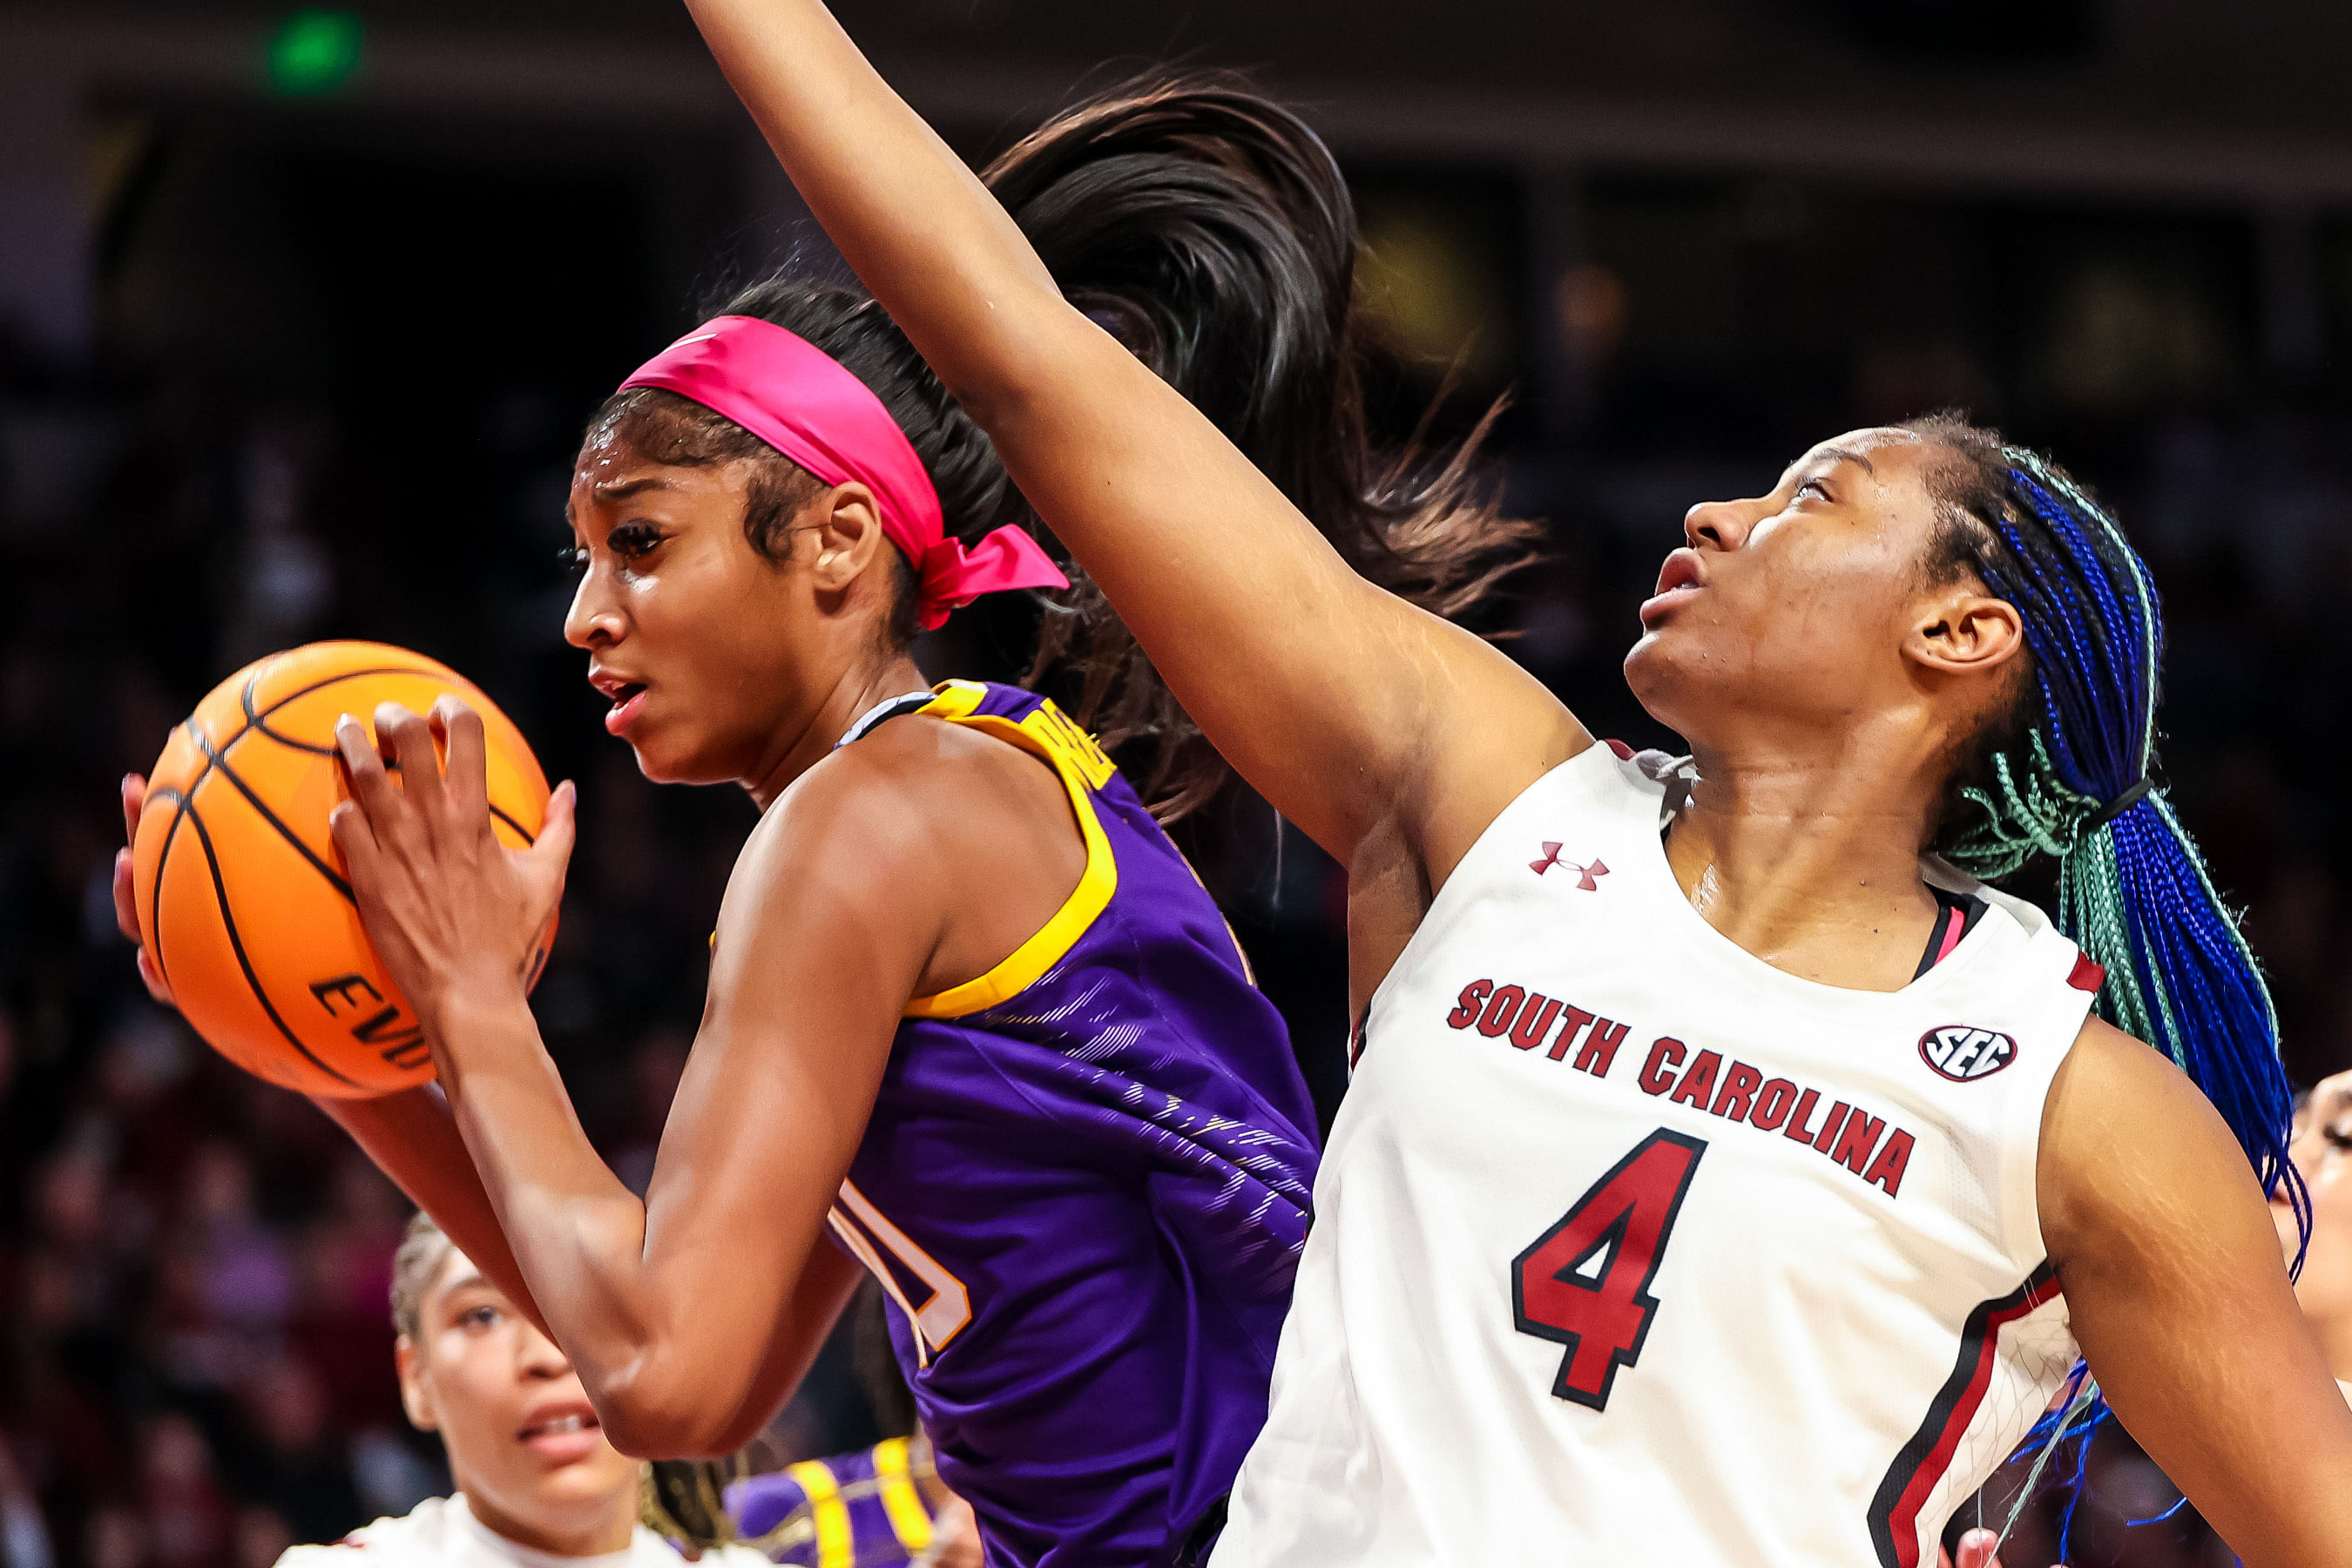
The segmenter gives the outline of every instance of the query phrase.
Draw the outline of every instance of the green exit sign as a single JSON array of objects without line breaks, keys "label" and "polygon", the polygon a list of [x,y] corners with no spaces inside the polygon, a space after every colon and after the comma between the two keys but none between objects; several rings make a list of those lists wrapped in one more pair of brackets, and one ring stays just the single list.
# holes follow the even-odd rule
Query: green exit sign
[{"label": "green exit sign", "polygon": [[325,10],[303,10],[289,16],[272,36],[268,47],[268,78],[275,90],[287,96],[310,96],[331,92],[344,84],[361,64],[364,34],[360,17],[349,13]]}]

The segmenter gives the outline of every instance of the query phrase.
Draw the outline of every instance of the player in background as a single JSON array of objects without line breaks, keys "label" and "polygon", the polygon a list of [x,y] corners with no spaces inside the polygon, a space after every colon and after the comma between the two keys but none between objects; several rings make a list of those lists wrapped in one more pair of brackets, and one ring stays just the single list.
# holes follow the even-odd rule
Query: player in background
[{"label": "player in background", "polygon": [[[1530,1550],[1602,1562],[1913,1564],[2064,1383],[2076,1346],[2131,1431],[2251,1563],[2352,1563],[2352,1424],[2278,1265],[2263,1192],[2282,1173],[2289,1107],[2262,982],[2152,774],[2159,631],[2146,570],[2110,518],[2053,464],[1954,420],[1857,432],[1809,451],[1762,496],[1692,508],[1626,667],[1635,694],[1693,748],[1690,759],[1622,757],[1496,650],[1363,581],[1223,436],[1062,294],[1015,222],[876,74],[816,0],[688,0],[713,52],[839,249],[983,428],[1041,515],[1105,590],[1202,729],[1251,784],[1346,866],[1361,1061],[1327,1153],[1267,1424],[1239,1479],[1218,1565],[1498,1562]],[[2055,855],[2063,923],[1979,880]]]},{"label": "player in background", "polygon": [[[894,1300],[893,1334],[945,1482],[974,1507],[992,1563],[1164,1563],[1215,1525],[1237,1464],[1264,1419],[1268,1373],[1307,1224],[1317,1130],[1286,1035],[1215,908],[1137,795],[1077,724],[1024,690],[954,681],[926,690],[908,644],[975,594],[1062,581],[1021,527],[1030,515],[988,443],[879,307],[857,289],[788,279],[753,289],[643,368],[592,421],[570,500],[582,581],[565,627],[648,777],[743,785],[761,808],[719,911],[707,1010],[642,1204],[606,1170],[583,1136],[526,1005],[516,956],[555,910],[572,829],[565,788],[532,855],[510,860],[488,837],[479,721],[463,710],[376,715],[399,788],[354,721],[341,731],[355,797],[335,826],[370,936],[425,1025],[443,1090],[334,1103],[331,1112],[563,1347],[614,1444],[639,1456],[722,1455],[761,1429],[802,1376],[864,1264]],[[1354,223],[1344,184],[1304,128],[1246,94],[1213,85],[1146,90],[1067,114],[1010,152],[990,174],[1085,310],[1129,331],[1179,397],[1191,394],[1306,507],[1359,568],[1439,608],[1473,596],[1523,531],[1467,500],[1459,463],[1399,468],[1366,447],[1346,328]],[[1218,769],[1095,594],[1048,610],[1048,647],[1073,659],[1111,731],[1176,750],[1146,773],[1164,803],[1198,800]]]},{"label": "player in background", "polygon": [[2293,1148],[2294,1163],[2307,1186],[2309,1215],[2307,1241],[2300,1234],[2291,1192],[2283,1184],[2273,1189],[2272,1212],[2288,1258],[2301,1255],[2301,1268],[2295,1281],[2296,1297],[2315,1333],[2328,1366],[2348,1401],[2352,1401],[2352,1071],[2324,1079],[2296,1110]]},{"label": "player in background", "polygon": [[[331,1545],[296,1545],[280,1557],[278,1568],[547,1568],[559,1560],[609,1568],[683,1568],[688,1559],[638,1521],[641,1465],[612,1447],[565,1356],[422,1214],[413,1221],[394,1262],[391,1295],[401,1396],[410,1421],[441,1438],[456,1488],[451,1497],[428,1499],[403,1517],[380,1519]],[[762,1557],[730,1546],[698,1559],[711,1568],[762,1568]]]}]

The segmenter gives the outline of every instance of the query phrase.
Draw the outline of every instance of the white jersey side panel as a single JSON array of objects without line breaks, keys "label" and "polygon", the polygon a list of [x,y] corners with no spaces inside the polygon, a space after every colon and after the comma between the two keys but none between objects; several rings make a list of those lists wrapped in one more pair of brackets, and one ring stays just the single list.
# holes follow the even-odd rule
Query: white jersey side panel
[{"label": "white jersey side panel", "polygon": [[2035,1215],[2034,1168],[2043,1098],[2091,1003],[2074,947],[2033,908],[2000,896],[1947,959],[1898,994],[1832,989],[1773,970],[1707,926],[1675,885],[1660,844],[1665,768],[1594,747],[1535,784],[1493,823],[1449,881],[1368,1010],[1364,1049],[1316,1183],[1317,1213],[1278,1352],[1268,1425],[1243,1467],[1213,1568],[1543,1562],[1918,1568],[1950,1513],[2025,1435],[2076,1357]]}]

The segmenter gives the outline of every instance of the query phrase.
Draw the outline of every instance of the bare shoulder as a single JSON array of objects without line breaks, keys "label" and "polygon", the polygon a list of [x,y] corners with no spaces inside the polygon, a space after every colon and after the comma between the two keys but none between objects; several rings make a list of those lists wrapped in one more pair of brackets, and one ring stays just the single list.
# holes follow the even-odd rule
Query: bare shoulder
[{"label": "bare shoulder", "polygon": [[[719,924],[719,946],[745,955],[785,947],[806,951],[823,924],[828,941],[846,928],[865,931],[862,949],[906,995],[932,994],[986,972],[1046,923],[1085,874],[1087,851],[1065,787],[1053,768],[1003,741],[918,714],[895,720],[812,767],[772,804],[751,836],[730,883]],[[723,950],[713,981],[735,973]]]},{"label": "bare shoulder", "polygon": [[1040,838],[1077,840],[1064,787],[1051,765],[1003,741],[961,725],[916,714],[891,721],[856,743],[839,749],[800,782],[810,793],[809,808],[854,818],[871,831],[933,839],[944,835],[968,855],[999,844],[1017,850]]},{"label": "bare shoulder", "polygon": [[877,873],[914,868],[953,845],[967,854],[971,847],[1040,831],[1069,821],[1051,773],[1004,742],[946,723],[910,717],[890,721],[853,744],[839,748],[794,782],[764,814],[749,839],[737,874],[762,880],[788,869],[800,874],[835,866],[852,872],[856,882],[869,886],[884,880]]},{"label": "bare shoulder", "polygon": [[2215,1222],[2221,1213],[2259,1213],[2264,1200],[2250,1163],[2231,1131],[2200,1089],[2162,1052],[2095,1016],[2086,1022],[2053,1082],[2043,1110],[2037,1173],[2040,1215],[2054,1259],[2082,1247],[2091,1236],[2147,1227],[2191,1229]]},{"label": "bare shoulder", "polygon": [[2095,1016],[2086,1020],[2054,1078],[2050,1098],[2053,1107],[2063,1104],[2068,1114],[2082,1114],[2100,1107],[2119,1110],[2128,1100],[2128,1119],[2137,1120],[2155,1108],[2147,1103],[2149,1097],[2187,1109],[2202,1106],[2210,1114],[2210,1108],[2202,1092],[2171,1059],[2157,1048]]}]

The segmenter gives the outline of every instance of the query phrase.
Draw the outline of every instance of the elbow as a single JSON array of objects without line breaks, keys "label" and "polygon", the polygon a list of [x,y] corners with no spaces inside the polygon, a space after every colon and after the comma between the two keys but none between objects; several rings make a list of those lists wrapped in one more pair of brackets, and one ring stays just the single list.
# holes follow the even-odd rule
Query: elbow
[{"label": "elbow", "polygon": [[739,1430],[744,1424],[736,1418],[740,1402],[730,1399],[720,1381],[693,1376],[679,1371],[667,1373],[641,1358],[627,1370],[604,1380],[590,1396],[608,1441],[623,1455],[644,1461],[722,1457],[742,1447],[759,1429]]}]

